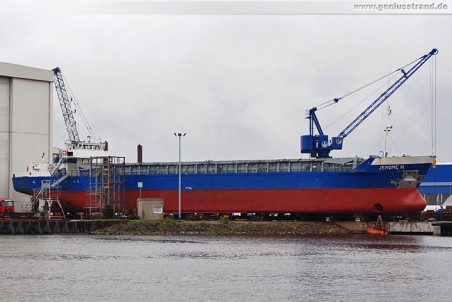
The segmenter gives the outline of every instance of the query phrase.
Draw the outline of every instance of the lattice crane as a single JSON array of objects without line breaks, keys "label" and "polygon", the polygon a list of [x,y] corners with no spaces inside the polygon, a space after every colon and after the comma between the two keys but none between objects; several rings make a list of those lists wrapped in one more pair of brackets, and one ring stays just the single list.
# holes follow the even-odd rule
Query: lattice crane
[{"label": "lattice crane", "polygon": [[[64,79],[60,69],[61,68],[57,67],[52,70],[54,73],[54,83],[60,104],[68,135],[69,139],[66,143],[69,146],[73,148],[83,148],[80,143],[90,144],[93,148],[96,145],[106,147],[106,144],[99,141],[92,130],[81,108],[74,97]],[[89,134],[88,138],[88,142],[81,141],[79,135],[77,125],[74,116],[77,109],[78,115],[84,123]]]},{"label": "lattice crane", "polygon": [[74,112],[72,107],[73,99],[69,97],[69,95],[60,69],[61,68],[57,67],[52,70],[54,73],[54,83],[60,104],[60,105],[65,123],[67,132],[71,143],[76,143],[80,141],[80,139],[76,123],[74,116]]}]

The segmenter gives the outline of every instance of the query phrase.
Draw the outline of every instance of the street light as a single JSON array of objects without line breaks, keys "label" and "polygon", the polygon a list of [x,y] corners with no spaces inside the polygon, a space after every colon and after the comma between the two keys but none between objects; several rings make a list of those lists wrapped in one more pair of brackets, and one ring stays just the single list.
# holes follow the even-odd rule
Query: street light
[{"label": "street light", "polygon": [[181,219],[181,138],[187,134],[185,133],[175,133],[173,134],[179,138],[179,167],[178,172],[179,176],[178,193],[178,218]]}]

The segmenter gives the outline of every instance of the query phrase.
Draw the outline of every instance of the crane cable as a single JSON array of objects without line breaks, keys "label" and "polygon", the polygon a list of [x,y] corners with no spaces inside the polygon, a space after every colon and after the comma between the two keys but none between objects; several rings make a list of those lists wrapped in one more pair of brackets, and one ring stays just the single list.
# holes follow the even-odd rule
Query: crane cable
[{"label": "crane cable", "polygon": [[383,76],[367,84],[348,93],[341,97],[332,99],[324,102],[315,107],[319,110],[330,106],[336,103],[340,100],[357,92],[381,80],[392,75],[393,74],[402,70],[408,66],[409,66],[422,59],[424,57],[421,57],[417,59]]},{"label": "crane cable", "polygon": [[[341,115],[335,120],[331,122],[331,123],[324,127],[324,129],[328,129],[328,128],[336,123],[342,119],[346,116],[352,111],[354,110],[366,101],[372,96],[379,91],[385,86],[388,84],[386,83],[384,83],[378,87],[360,102],[355,105],[347,111]],[[395,75],[389,80],[393,80],[392,79],[397,76]],[[388,76],[394,73],[394,72],[391,73],[387,75]],[[381,79],[382,78],[378,79],[381,80]],[[375,80],[374,83],[376,82]]]},{"label": "crane cable", "polygon": [[92,138],[93,138],[94,142],[98,142],[98,140],[94,133],[85,116],[80,106],[76,100],[75,96],[70,88],[68,83],[64,77],[65,76],[61,73],[62,78],[63,76],[64,82],[65,84],[71,97],[70,96],[70,101],[73,102],[80,115],[81,118],[85,125],[85,126],[87,129]]},{"label": "crane cable", "polygon": [[[431,140],[432,156],[436,157],[437,129],[437,93],[436,78],[437,74],[436,63],[436,56],[433,61],[430,62],[430,91],[431,113]],[[439,193],[437,188],[436,181],[437,176],[436,173],[436,159],[433,166],[433,186],[435,189],[434,194],[435,198],[435,202],[437,206],[441,204],[442,206],[442,194]]]},{"label": "crane cable", "polygon": [[431,112],[431,135],[432,143],[431,141],[432,147],[432,156],[436,156],[436,151],[437,145],[436,147],[437,139],[437,114],[436,81],[436,56],[433,61],[430,62],[430,90]]}]

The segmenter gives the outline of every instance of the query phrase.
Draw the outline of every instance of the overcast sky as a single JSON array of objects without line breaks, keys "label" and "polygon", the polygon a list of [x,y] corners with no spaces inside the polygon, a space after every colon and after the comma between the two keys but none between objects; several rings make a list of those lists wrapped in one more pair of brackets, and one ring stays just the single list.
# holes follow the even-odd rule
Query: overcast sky
[{"label": "overcast sky", "polygon": [[[300,135],[308,134],[308,122],[305,118],[305,111],[327,100],[344,95],[430,52],[432,48],[438,48],[440,54],[428,62],[389,99],[393,114],[389,151],[391,155],[431,155],[435,145],[438,162],[452,162],[451,114],[452,110],[452,15],[402,14],[388,15],[378,14],[370,15],[312,12],[308,14],[240,14],[241,1],[235,1],[235,10],[216,13],[193,5],[192,9],[201,11],[199,15],[172,12],[163,15],[152,11],[145,1],[132,4],[119,0],[123,8],[110,10],[112,2],[83,2],[78,6],[55,6],[55,1],[0,1],[0,61],[46,69],[59,66],[97,137],[108,141],[112,155],[125,156],[128,162],[136,162],[136,145],[143,144],[144,161],[178,161],[178,141],[172,132],[187,132],[182,141],[183,160],[218,160],[308,158],[300,153]],[[384,113],[386,109],[384,105],[344,140],[344,150],[331,152],[334,157],[355,156],[365,157],[383,150]],[[368,106],[379,94],[371,94],[385,81],[376,86],[346,98],[337,104],[316,113],[327,135],[336,136],[360,113],[361,107],[335,122],[357,104]],[[59,103],[54,92],[54,146],[63,147],[66,134]],[[432,135],[431,73],[436,64],[436,141]],[[82,139],[88,134],[80,120],[79,129]]]}]

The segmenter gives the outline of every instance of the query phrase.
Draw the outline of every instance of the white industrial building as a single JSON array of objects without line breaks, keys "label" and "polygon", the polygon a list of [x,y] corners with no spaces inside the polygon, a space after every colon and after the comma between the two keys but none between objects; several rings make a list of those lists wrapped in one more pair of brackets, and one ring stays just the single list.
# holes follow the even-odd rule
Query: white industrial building
[{"label": "white industrial building", "polygon": [[26,171],[27,164],[35,162],[49,162],[52,155],[52,115],[53,71],[0,62],[0,197],[13,199],[16,203],[16,211],[21,211],[23,206],[30,200],[29,196],[15,192],[12,185],[12,174]]}]

